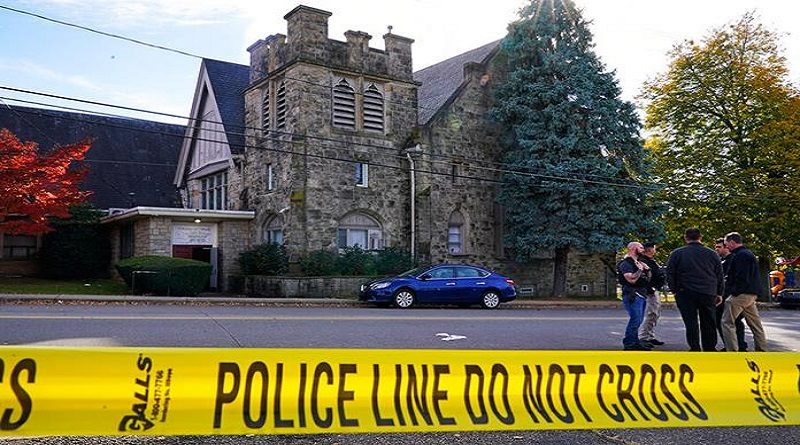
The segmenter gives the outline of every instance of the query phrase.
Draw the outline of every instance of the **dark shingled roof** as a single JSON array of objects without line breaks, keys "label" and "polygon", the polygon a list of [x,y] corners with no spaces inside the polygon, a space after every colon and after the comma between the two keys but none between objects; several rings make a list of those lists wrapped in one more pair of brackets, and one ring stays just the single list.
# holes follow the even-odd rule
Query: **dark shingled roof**
[{"label": "dark shingled roof", "polygon": [[498,40],[415,72],[413,76],[415,81],[422,83],[418,90],[418,124],[426,125],[456,91],[463,81],[463,71],[465,63],[474,62],[483,63],[498,46],[501,40]]},{"label": "dark shingled roof", "polygon": [[0,128],[7,128],[23,141],[38,142],[41,152],[48,152],[55,144],[66,145],[91,137],[94,141],[85,159],[93,162],[81,163],[89,168],[89,173],[81,185],[81,189],[94,192],[88,199],[98,208],[127,208],[134,206],[180,207],[177,191],[172,182],[185,130],[185,126],[135,119],[110,117],[37,108],[0,106]]},{"label": "dark shingled roof", "polygon": [[245,104],[244,99],[244,90],[249,86],[249,66],[210,59],[203,59],[217,104],[228,140],[232,154],[243,154],[245,144],[244,133],[245,122],[244,117]]}]

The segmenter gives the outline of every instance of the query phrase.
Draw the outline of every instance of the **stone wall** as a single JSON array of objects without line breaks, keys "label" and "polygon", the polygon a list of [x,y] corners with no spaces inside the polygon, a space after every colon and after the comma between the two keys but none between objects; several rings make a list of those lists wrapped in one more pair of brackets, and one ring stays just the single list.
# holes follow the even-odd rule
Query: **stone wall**
[{"label": "stone wall", "polygon": [[249,222],[247,221],[226,221],[217,224],[218,229],[219,277],[219,288],[225,290],[229,290],[229,277],[232,275],[237,275],[241,273],[241,269],[238,260],[241,253],[248,249],[251,244]]},{"label": "stone wall", "polygon": [[357,299],[361,284],[374,279],[374,277],[299,277],[243,276],[243,293],[249,296],[273,298],[344,298]]},{"label": "stone wall", "polygon": [[148,217],[150,218],[141,219],[134,222],[134,232],[135,236],[134,247],[134,256],[143,256],[147,255],[162,256],[171,256],[171,219],[167,217]]}]

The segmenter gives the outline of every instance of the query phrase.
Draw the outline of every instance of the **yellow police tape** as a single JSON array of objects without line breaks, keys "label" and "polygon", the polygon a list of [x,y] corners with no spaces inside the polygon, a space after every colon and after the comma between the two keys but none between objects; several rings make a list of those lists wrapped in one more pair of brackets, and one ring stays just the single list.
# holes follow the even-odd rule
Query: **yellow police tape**
[{"label": "yellow police tape", "polygon": [[0,436],[71,435],[105,435],[304,434],[327,433],[678,427],[800,424],[800,353],[710,353],[574,351],[532,351],[283,349],[0,347]]}]

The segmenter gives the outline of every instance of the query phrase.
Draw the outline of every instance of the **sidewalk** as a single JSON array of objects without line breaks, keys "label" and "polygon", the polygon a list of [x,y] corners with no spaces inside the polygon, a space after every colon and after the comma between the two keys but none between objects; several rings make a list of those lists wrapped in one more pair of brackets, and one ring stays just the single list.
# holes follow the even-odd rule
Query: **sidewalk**
[{"label": "sidewalk", "polygon": [[[33,302],[56,304],[103,303],[160,304],[219,304],[265,306],[308,306],[331,307],[375,307],[374,304],[362,302],[354,299],[320,298],[268,298],[225,296],[209,296],[187,297],[160,296],[120,295],[25,294],[0,294],[0,303],[19,303],[23,304]],[[582,308],[589,309],[612,308],[621,308],[621,303],[616,300],[579,300],[565,299],[561,300],[547,299],[519,299],[508,303],[501,304],[500,308],[510,309],[519,308],[533,309],[558,308]],[[674,303],[663,303],[667,306]]]},{"label": "sidewalk", "polygon": [[[265,298],[215,295],[191,297],[124,295],[85,295],[63,294],[0,294],[0,304],[26,304],[31,303],[58,304],[105,303],[134,304],[200,304],[241,305],[287,307],[377,307],[373,304],[363,302],[353,299],[323,298]],[[581,309],[610,309],[621,308],[621,301],[615,300],[540,299],[520,299],[500,305],[499,309],[554,309],[558,308]],[[772,309],[778,307],[777,303],[757,302],[759,309]],[[675,307],[674,301],[663,301],[661,307]]]}]

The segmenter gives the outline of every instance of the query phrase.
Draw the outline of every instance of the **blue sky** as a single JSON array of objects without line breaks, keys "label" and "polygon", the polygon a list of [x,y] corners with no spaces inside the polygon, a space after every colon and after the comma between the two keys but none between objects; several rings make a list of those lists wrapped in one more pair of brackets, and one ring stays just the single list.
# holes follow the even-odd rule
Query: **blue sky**
[{"label": "blue sky", "polygon": [[[188,116],[199,66],[199,59],[132,44],[0,9],[0,86],[24,89]],[[274,33],[285,33],[284,14],[302,2],[298,0],[221,1],[203,0],[0,0],[2,5],[216,59],[248,64],[247,47],[258,39]],[[712,29],[723,25],[754,9],[764,24],[781,34],[794,83],[800,83],[800,35],[789,34],[800,15],[800,6],[793,1],[775,0],[575,0],[591,21],[598,53],[609,69],[615,69],[626,99],[633,99],[646,79],[665,70],[669,47],[683,39],[700,39]],[[332,12],[329,37],[343,41],[345,30],[361,30],[373,35],[372,46],[382,48],[382,36],[390,24],[394,33],[415,39],[413,47],[415,69],[419,69],[502,37],[507,26],[525,0],[496,0],[480,3],[457,0],[412,0],[389,2],[358,0],[306,0],[301,3]],[[97,109],[112,113],[179,123],[185,120],[71,104],[75,107]],[[0,96],[58,104],[66,102],[1,90]],[[6,98],[5,103],[23,105]]]}]

